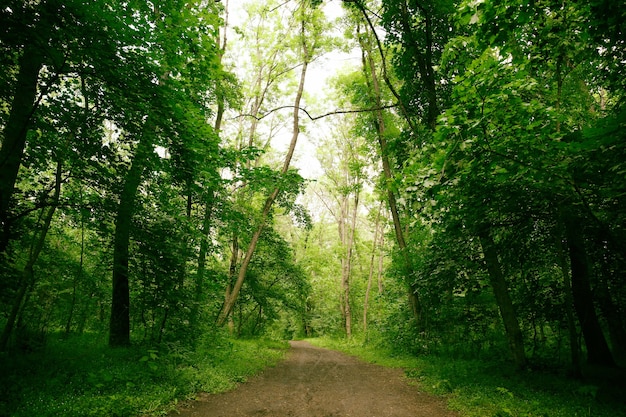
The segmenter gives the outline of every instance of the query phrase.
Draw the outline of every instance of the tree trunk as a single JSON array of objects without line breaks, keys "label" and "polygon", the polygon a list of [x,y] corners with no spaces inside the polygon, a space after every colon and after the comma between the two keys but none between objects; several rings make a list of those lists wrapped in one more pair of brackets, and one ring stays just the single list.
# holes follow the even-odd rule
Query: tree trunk
[{"label": "tree trunk", "polygon": [[[354,2],[361,12],[371,32],[371,35],[374,39],[376,43],[378,51],[380,55],[382,64],[382,77],[389,90],[393,95],[397,101],[397,103],[411,131],[416,132],[416,128],[413,123],[409,114],[408,110],[401,97],[396,90],[393,84],[390,80],[388,76],[386,59],[384,50],[375,28],[369,17],[368,13],[364,6],[359,2]],[[356,34],[363,51],[367,50],[369,55],[372,48],[368,47],[363,50],[364,40],[359,34]]]},{"label": "tree trunk", "polygon": [[77,284],[78,278],[76,275],[73,280],[72,293],[68,315],[65,326],[65,336],[68,337],[71,331],[71,326],[74,316],[76,306],[77,298]]},{"label": "tree trunk", "polygon": [[[82,281],[84,273],[85,236],[85,215],[82,207],[81,208],[81,216],[80,225],[81,229],[80,246],[80,253],[78,273],[74,277],[73,282],[72,295],[69,313],[65,328],[65,335],[69,336],[77,302],[77,290],[78,282]],[[83,204],[82,193],[82,187],[79,191],[81,207]]]},{"label": "tree trunk", "polygon": [[486,265],[490,279],[490,283],[502,318],[510,350],[517,369],[523,369],[526,365],[526,359],[523,341],[523,336],[517,319],[509,292],[507,283],[502,271],[494,241],[490,234],[489,227],[482,227],[479,233],[479,238],[482,248]]},{"label": "tree trunk", "polygon": [[159,345],[161,344],[163,335],[165,332],[166,325],[169,314],[169,308],[165,308],[163,314],[162,319],[161,319],[158,331],[157,340],[157,344]]},{"label": "tree trunk", "polygon": [[626,333],[623,326],[619,311],[611,296],[610,290],[604,277],[609,276],[610,272],[606,271],[598,280],[595,289],[595,294],[601,312],[606,322],[609,338],[611,345],[614,360],[618,363],[622,363],[626,362]]},{"label": "tree trunk", "polygon": [[[207,191],[206,189],[204,200],[205,206],[205,211],[202,224],[202,236],[198,258],[198,265],[195,282],[194,301],[191,314],[191,325],[192,331],[197,330],[199,318],[200,305],[202,301],[204,293],[204,278],[206,266],[206,261],[209,245],[209,237],[214,204],[215,200],[215,191],[210,184]],[[219,135],[225,110],[225,103],[224,94],[220,87],[216,90],[217,109],[216,118],[214,124],[214,132]],[[222,36],[221,52],[218,55],[218,64],[221,65],[223,56],[227,46],[228,10],[229,2],[226,0],[224,6],[224,20]]]},{"label": "tree trunk", "polygon": [[[378,295],[382,295],[384,290],[383,281],[383,277],[384,267],[383,263],[384,259],[384,255],[382,251],[381,251],[379,255],[378,262],[378,275],[377,279],[378,283]],[[385,239],[384,235],[385,234],[381,235],[381,242],[380,246],[383,248],[385,244],[384,239]]]},{"label": "tree trunk", "polygon": [[348,304],[346,298],[346,291],[350,292],[347,282],[347,261],[346,256],[347,252],[346,248],[347,242],[347,227],[346,223],[348,214],[347,213],[347,206],[348,204],[346,195],[341,195],[337,219],[338,234],[341,245],[342,252],[340,260],[341,267],[340,288],[340,309],[342,317],[343,326],[347,336],[349,337],[349,320],[347,316],[347,311],[349,311],[349,295],[348,298]]},{"label": "tree trunk", "polygon": [[42,216],[43,222],[38,237],[35,231],[29,253],[28,259],[22,273],[22,282],[6,324],[0,337],[0,351],[6,350],[10,336],[13,331],[18,314],[24,302],[27,291],[34,283],[34,273],[33,268],[43,248],[47,234],[50,228],[51,222],[59,202],[61,189],[62,175],[62,163],[58,161],[56,172],[54,193],[50,207],[47,209],[42,209]]},{"label": "tree trunk", "polygon": [[569,337],[572,371],[573,377],[578,377],[582,376],[580,354],[580,348],[578,338],[578,333],[575,322],[574,315],[570,273],[568,264],[566,258],[565,250],[562,243],[562,233],[558,233],[556,241],[556,246],[558,260],[561,271],[565,293],[565,308]]},{"label": "tree trunk", "polygon": [[[598,247],[603,247],[606,243],[609,254],[608,259],[600,260],[602,267],[602,273],[597,282],[594,293],[598,302],[598,306],[606,322],[608,331],[614,360],[619,365],[626,365],[626,317],[624,317],[620,308],[619,302],[611,291],[610,278],[615,282],[623,282],[626,278],[626,260],[624,257],[626,254],[626,248],[622,241],[616,238],[608,226],[596,219],[600,224],[599,234],[595,239],[594,244]],[[610,265],[611,258],[616,265]]]},{"label": "tree trunk", "polygon": [[129,278],[129,256],[130,234],[133,216],[136,210],[136,196],[149,155],[150,147],[148,138],[144,135],[139,142],[130,168],[127,173],[118,206],[115,223],[113,263],[111,311],[109,326],[109,343],[110,347],[126,346],[130,345],[130,301]]},{"label": "tree trunk", "polygon": [[566,213],[564,221],[569,253],[571,272],[573,302],[581,327],[587,350],[587,361],[589,365],[615,366],[612,356],[595,311],[593,294],[590,282],[590,269],[584,239],[580,228],[582,223],[580,218]]},{"label": "tree trunk", "polygon": [[[345,330],[348,338],[352,337],[352,316],[350,298],[350,283],[353,248],[359,199],[359,191],[355,190],[353,213],[349,213],[350,205],[346,195],[341,212],[342,222],[344,223],[341,238],[344,245],[345,253],[342,260],[342,295]],[[347,219],[349,214],[351,214],[351,220],[348,226],[343,219]]]},{"label": "tree trunk", "polygon": [[202,224],[202,236],[199,249],[197,270],[195,279],[194,298],[194,302],[191,314],[191,326],[192,330],[197,329],[199,320],[200,307],[204,294],[204,284],[206,265],[206,258],[208,253],[209,243],[209,235],[211,227],[211,222],[214,198],[214,190],[208,190],[205,200],[205,211]]},{"label": "tree trunk", "polygon": [[[386,139],[386,129],[382,109],[375,112],[376,118],[376,123],[377,135],[380,151],[388,203],[392,217],[397,244],[403,258],[406,270],[405,272],[407,277],[412,277],[412,268],[397,205],[396,197],[391,184],[393,179],[389,155],[388,145]],[[372,89],[374,93],[374,100],[377,108],[382,108],[382,96],[380,86],[376,72],[375,64],[369,47],[361,41],[361,46],[364,53],[364,59],[363,66],[366,73],[366,79],[370,80]],[[413,315],[417,322],[419,328],[423,327],[422,312],[417,288],[413,285],[409,283],[409,292],[408,296]]]},{"label": "tree trunk", "polygon": [[39,74],[44,62],[43,54],[34,47],[27,46],[24,51],[19,61],[19,71],[17,75],[17,81],[9,116],[3,132],[2,145],[0,149],[0,225],[2,234],[0,238],[0,252],[4,251],[10,238],[10,228],[9,213],[11,201],[14,191],[15,185],[25,146],[29,123],[37,104],[36,99]]},{"label": "tree trunk", "polygon": [[377,249],[379,233],[380,223],[380,219],[382,207],[382,201],[378,209],[376,217],[375,226],[375,232],[373,240],[372,252],[371,254],[370,261],[368,278],[364,300],[363,313],[363,331],[367,341],[367,324],[369,301],[375,267],[375,261]]},{"label": "tree trunk", "polygon": [[[224,303],[222,309],[224,308],[224,305],[228,302],[231,297],[233,286],[236,280],[237,272],[237,265],[238,263],[240,250],[239,249],[239,240],[238,236],[237,231],[233,231],[232,246],[230,263],[229,264],[228,279],[225,290],[225,294]],[[234,328],[232,321],[232,316],[229,316],[229,326],[232,332]],[[219,322],[219,316],[218,319]]]}]

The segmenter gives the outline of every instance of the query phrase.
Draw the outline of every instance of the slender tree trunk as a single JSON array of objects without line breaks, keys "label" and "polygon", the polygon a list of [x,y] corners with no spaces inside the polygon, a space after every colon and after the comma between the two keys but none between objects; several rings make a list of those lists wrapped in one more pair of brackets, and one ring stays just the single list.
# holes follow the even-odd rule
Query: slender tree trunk
[{"label": "slender tree trunk", "polygon": [[[616,282],[623,282],[626,278],[626,260],[624,257],[626,254],[626,246],[618,239],[616,239],[609,227],[598,219],[594,218],[600,225],[599,235],[595,236],[593,244],[597,247],[604,247],[606,244],[606,251],[610,253],[609,258],[598,261],[602,264],[602,272],[596,282],[594,294],[598,302],[598,306],[606,323],[614,360],[619,365],[626,365],[626,316],[622,315],[623,309],[620,308],[619,300],[611,290],[612,285],[609,280]],[[617,265],[609,265],[611,258]]]},{"label": "slender tree trunk", "polygon": [[[569,336],[570,350],[570,354],[573,376],[577,378],[582,376],[580,344],[574,314],[574,302],[572,292],[572,279],[570,275],[570,269],[567,262],[565,249],[563,245],[564,225],[564,213],[560,212],[557,220],[558,234],[556,242],[558,260],[562,275],[565,291],[564,295],[566,316]],[[556,69],[557,91],[557,98],[555,106],[557,114],[560,114],[561,110],[563,79],[563,55],[557,57]],[[557,116],[556,129],[557,133],[561,131],[561,118]]]},{"label": "slender tree trunk", "polygon": [[115,223],[113,264],[111,312],[109,326],[109,345],[113,347],[130,345],[130,300],[129,277],[129,256],[130,234],[132,219],[136,210],[136,195],[146,166],[150,150],[150,142],[145,134],[139,142],[130,168],[126,175],[117,210]]},{"label": "slender tree trunk", "polygon": [[167,320],[169,316],[169,312],[170,310],[169,308],[165,308],[163,314],[159,327],[158,332],[157,340],[157,344],[161,344],[163,335],[165,331]]},{"label": "slender tree trunk", "polygon": [[19,61],[19,70],[9,117],[4,128],[0,151],[0,243],[0,252],[4,251],[10,238],[10,231],[9,210],[25,146],[29,123],[37,105],[36,101],[39,73],[44,63],[44,55],[35,47],[27,46],[24,51]]},{"label": "slender tree trunk", "polygon": [[517,368],[522,370],[526,365],[526,359],[523,341],[523,337],[509,292],[507,283],[502,271],[494,241],[490,234],[489,227],[483,227],[479,233],[479,237],[483,252],[486,265],[490,279],[491,284],[505,329],[506,335],[511,353]]},{"label": "slender tree trunk", "polygon": [[25,298],[26,292],[30,285],[26,280],[32,276],[32,273],[25,268],[22,274],[22,281],[15,298],[0,339],[0,351],[5,351],[8,345],[9,340],[14,328],[17,317]]},{"label": "slender tree trunk", "polygon": [[[231,293],[226,300],[218,317],[217,324],[221,327],[231,313],[245,279],[249,265],[261,235],[265,227],[266,221],[274,202],[281,190],[277,186],[267,198],[262,211],[259,225],[254,233],[246,251],[244,258],[240,267],[237,279]],[[291,141],[286,155],[281,173],[286,174],[289,168],[295,149],[300,132],[299,119],[300,104],[302,97],[310,55],[306,42],[304,34],[304,20],[302,23],[302,42],[304,58],[301,71],[299,84],[295,99],[294,105],[292,135]]]},{"label": "slender tree trunk", "polygon": [[77,296],[77,282],[78,278],[76,275],[73,280],[72,293],[70,303],[70,307],[67,320],[66,319],[65,332],[65,336],[68,337],[71,331],[71,326],[73,319],[76,306]]},{"label": "slender tree trunk", "polygon": [[194,301],[191,314],[191,329],[197,329],[199,318],[200,307],[204,294],[204,285],[206,266],[206,261],[209,245],[209,235],[211,227],[211,221],[213,209],[214,195],[214,190],[207,190],[207,196],[205,199],[205,210],[202,225],[202,236],[199,249],[197,270],[195,278]]},{"label": "slender tree trunk", "polygon": [[346,195],[341,195],[341,199],[339,203],[340,206],[338,212],[337,223],[339,239],[341,243],[342,252],[340,260],[341,267],[340,288],[340,307],[342,318],[343,326],[347,336],[348,336],[348,329],[349,321],[347,317],[347,312],[350,306],[346,306],[346,299],[347,279],[346,277],[348,273],[347,268],[347,261],[346,256],[347,252],[346,248],[347,242],[347,227],[346,223],[348,214],[347,213],[347,206],[348,204]]},{"label": "slender tree trunk", "polygon": [[606,322],[609,338],[611,345],[612,355],[616,362],[621,363],[626,362],[626,335],[618,309],[613,301],[611,297],[610,290],[605,279],[610,275],[610,271],[605,271],[601,277],[597,281],[594,293],[598,301],[598,305],[603,316]]},{"label": "slender tree trunk", "polygon": [[[382,76],[385,83],[389,90],[395,98],[406,121],[411,131],[415,132],[416,129],[410,116],[408,110],[401,97],[390,80],[388,76],[386,58],[382,44],[376,32],[376,30],[370,18],[366,9],[360,1],[353,2],[362,13],[364,19],[370,29],[371,35],[374,39],[376,43],[378,51],[380,55],[382,64]],[[368,45],[366,49],[363,49],[364,41],[359,35],[359,42],[361,45],[363,51],[367,50],[369,55],[371,49]]]},{"label": "slender tree trunk", "polygon": [[[237,272],[237,265],[239,260],[240,254],[239,243],[239,239],[237,231],[233,231],[231,257],[229,265],[228,279],[225,291],[225,295],[223,307],[228,302],[231,297],[233,286],[236,280]],[[234,325],[232,321],[232,316],[230,315],[228,316],[229,322],[229,327],[232,333],[234,329]]]},{"label": "slender tree trunk", "polygon": [[359,185],[355,191],[353,212],[352,213],[351,226],[348,243],[348,253],[347,259],[348,263],[347,284],[346,301],[348,308],[347,315],[349,319],[349,327],[346,328],[350,330],[350,337],[352,333],[351,307],[350,302],[350,283],[353,260],[354,246],[358,210],[360,199],[360,187]]},{"label": "slender tree trunk", "polygon": [[[342,202],[342,207],[340,211],[340,234],[345,253],[342,258],[342,277],[341,282],[342,292],[341,296],[343,309],[345,331],[348,338],[352,337],[352,317],[350,297],[350,285],[352,258],[359,200],[359,191],[355,190],[354,203],[353,211],[350,214],[350,204],[346,195]],[[349,215],[351,216],[350,224],[345,224]]]},{"label": "slender tree trunk", "polygon": [[[71,304],[65,329],[66,336],[69,336],[71,330],[71,326],[76,308],[77,300],[77,290],[78,282],[82,281],[84,272],[84,264],[85,242],[85,215],[81,206],[81,218],[80,222],[81,232],[81,237],[80,256],[78,273],[74,276],[73,283]],[[83,193],[82,186],[79,192],[81,204],[83,204]]]},{"label": "slender tree trunk", "polygon": [[367,334],[368,328],[368,318],[369,302],[372,285],[374,270],[375,251],[376,245],[374,240],[374,246],[371,257],[370,262],[370,266],[364,299],[363,314],[363,331],[367,342],[368,338]]},{"label": "slender tree trunk", "polygon": [[578,217],[566,213],[564,223],[569,252],[571,272],[573,302],[581,327],[587,350],[587,364],[613,367],[615,364],[601,327],[595,310],[593,294],[590,281],[590,269],[584,239],[580,227],[582,223]]},{"label": "slender tree trunk", "polygon": [[29,253],[29,257],[25,266],[22,272],[22,282],[15,299],[10,313],[0,338],[0,351],[6,350],[10,336],[13,331],[18,314],[23,305],[28,288],[32,287],[35,281],[33,268],[43,248],[47,234],[50,228],[51,222],[59,202],[61,189],[62,175],[62,163],[59,161],[56,169],[54,194],[49,208],[42,210],[42,217],[43,223],[39,232],[39,236],[35,231]]},{"label": "slender tree trunk", "polygon": [[232,311],[239,293],[244,282],[248,267],[253,255],[261,235],[264,229],[267,217],[275,200],[278,195],[280,190],[277,187],[266,200],[261,217],[261,222],[254,233],[245,254],[236,279],[231,291],[226,293],[226,299],[217,321],[217,326],[222,326]]},{"label": "slender tree trunk", "polygon": [[[205,208],[202,225],[202,235],[198,257],[198,265],[195,280],[194,302],[191,314],[191,326],[192,330],[197,330],[199,319],[200,305],[204,296],[204,284],[206,265],[206,259],[209,247],[209,236],[211,228],[211,222],[215,198],[215,191],[211,185],[205,192],[204,202]],[[216,118],[214,124],[214,130],[218,135],[221,130],[222,121],[225,110],[225,101],[223,91],[219,87],[216,92],[217,106]],[[218,63],[221,65],[224,52],[225,52],[228,42],[227,34],[229,10],[229,0],[224,1],[224,20],[222,36],[221,51],[218,56]]]},{"label": "slender tree trunk", "polygon": [[375,234],[374,234],[372,251],[370,261],[368,278],[364,300],[363,313],[363,331],[367,341],[367,325],[368,313],[369,301],[371,290],[375,266],[374,266],[378,244],[378,240],[380,224],[380,219],[382,207],[382,201],[378,209],[375,222]]},{"label": "slender tree trunk", "polygon": [[580,354],[580,348],[578,340],[578,332],[576,326],[574,315],[570,273],[569,267],[566,259],[566,255],[562,240],[562,233],[559,233],[556,240],[556,248],[559,265],[561,271],[565,292],[564,296],[565,300],[565,304],[566,320],[568,329],[570,348],[570,356],[573,376],[578,377],[582,376]]},{"label": "slender tree trunk", "polygon": [[[378,264],[378,295],[382,295],[384,290],[383,283],[383,274],[384,270],[383,266],[384,256],[382,250],[379,255]],[[384,248],[384,239],[385,239],[384,235],[385,234],[381,235],[381,242],[380,246]]]},{"label": "slender tree trunk", "polygon": [[[393,176],[389,156],[388,145],[386,139],[386,128],[382,110],[375,111],[376,119],[376,123],[377,135],[380,151],[388,203],[392,217],[397,244],[403,258],[406,270],[405,272],[407,277],[412,276],[412,265],[410,260],[397,204],[395,193],[392,187]],[[364,59],[363,66],[366,73],[366,78],[371,81],[371,86],[373,91],[375,104],[377,108],[382,108],[382,95],[374,61],[369,47],[362,40],[361,45],[364,55]],[[418,324],[421,329],[423,325],[421,306],[417,288],[413,285],[409,283],[409,302],[414,316]]]}]

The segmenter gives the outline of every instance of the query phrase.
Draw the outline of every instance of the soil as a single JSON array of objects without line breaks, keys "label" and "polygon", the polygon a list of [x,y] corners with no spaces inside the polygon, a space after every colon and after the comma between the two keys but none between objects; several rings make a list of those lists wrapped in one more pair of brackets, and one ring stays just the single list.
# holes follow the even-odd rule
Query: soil
[{"label": "soil", "polygon": [[197,417],[227,417],[250,416],[295,417],[452,417],[459,415],[447,409],[444,399],[424,393],[415,385],[410,385],[400,369],[392,369],[363,362],[355,358],[333,351],[316,347],[302,341],[292,341],[290,353],[284,361],[242,384],[233,391],[219,394],[201,394],[196,401],[185,404],[170,416]]}]

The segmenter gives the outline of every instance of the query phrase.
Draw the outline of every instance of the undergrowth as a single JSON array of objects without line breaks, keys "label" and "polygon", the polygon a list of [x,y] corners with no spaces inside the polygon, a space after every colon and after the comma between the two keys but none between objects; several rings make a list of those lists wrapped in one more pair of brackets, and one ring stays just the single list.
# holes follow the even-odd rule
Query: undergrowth
[{"label": "undergrowth", "polygon": [[463,417],[581,417],[585,416],[604,417],[626,416],[626,402],[625,381],[604,382],[597,380],[576,380],[559,373],[539,371],[517,371],[506,361],[488,361],[447,358],[443,356],[427,355],[418,357],[365,343],[356,337],[350,341],[325,338],[308,340],[318,346],[336,349],[358,357],[368,362],[403,369],[408,380],[419,385],[422,390],[447,397],[449,408],[458,411]]},{"label": "undergrowth", "polygon": [[192,398],[196,393],[201,391],[213,393],[227,390],[248,377],[273,364],[283,357],[288,344],[261,340],[231,340],[225,337],[214,337],[204,340],[192,351],[174,342],[155,348],[144,346],[110,349],[103,345],[101,340],[97,341],[82,337],[66,340],[59,339],[50,341],[44,351],[29,354],[13,353],[0,355],[0,416],[28,417],[61,416],[153,416],[164,415],[174,407],[179,400]]}]

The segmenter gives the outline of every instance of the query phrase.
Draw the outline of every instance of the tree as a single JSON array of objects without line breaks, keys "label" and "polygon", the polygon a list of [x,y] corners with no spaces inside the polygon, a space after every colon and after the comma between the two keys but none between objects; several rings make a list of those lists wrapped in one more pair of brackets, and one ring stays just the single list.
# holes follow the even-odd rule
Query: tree
[{"label": "tree", "polygon": [[321,200],[327,198],[332,201],[325,202],[326,207],[335,219],[338,234],[341,271],[341,289],[340,304],[346,336],[351,338],[352,332],[352,314],[351,288],[352,272],[355,262],[353,255],[355,251],[357,231],[357,221],[360,209],[367,164],[363,155],[367,148],[362,137],[352,137],[352,132],[347,132],[343,129],[338,129],[335,133],[336,137],[323,145],[335,151],[320,157],[325,179],[324,189],[327,196],[318,195]]},{"label": "tree", "polygon": [[491,286],[493,290],[504,325],[511,352],[517,369],[523,369],[526,365],[526,356],[524,346],[523,337],[509,292],[507,283],[503,275],[494,241],[490,234],[491,232],[489,226],[483,226],[478,232],[486,266],[490,277]]},{"label": "tree", "polygon": [[[153,100],[135,113],[136,118],[126,122],[122,126],[137,142],[130,166],[126,174],[116,214],[113,261],[113,290],[109,342],[110,346],[121,346],[130,344],[130,334],[129,248],[132,219],[136,209],[136,197],[145,170],[152,166],[150,160],[155,158],[154,147],[159,143],[160,135],[170,133],[171,137],[188,134],[187,140],[192,140],[193,135],[203,136],[207,133],[206,122],[188,116],[202,117],[204,111],[197,109],[206,103],[197,101],[206,85],[192,84],[202,81],[191,77],[192,72],[202,69],[220,71],[215,66],[216,50],[215,39],[207,37],[198,29],[216,30],[217,19],[204,20],[198,13],[208,7],[205,17],[215,15],[216,9],[198,3],[190,8],[195,14],[185,13],[185,8],[178,4],[155,8],[149,21],[156,21],[155,30],[147,29],[160,49],[153,51],[152,59],[161,65],[146,69],[148,74],[160,81],[146,87],[148,91],[153,90]],[[179,67],[182,55],[188,57],[187,69],[183,70]],[[185,82],[198,90],[185,91]],[[190,33],[189,28],[198,28]]]},{"label": "tree", "polygon": [[418,116],[428,129],[434,130],[442,107],[446,103],[444,91],[446,85],[439,82],[437,68],[444,47],[449,39],[453,34],[453,27],[449,19],[455,8],[455,1],[425,1],[403,0],[401,1],[383,1],[383,17],[382,22],[385,28],[391,36],[388,42],[399,46],[399,53],[394,56],[394,65],[397,75],[403,82],[400,94],[404,103],[410,103],[411,116]]},{"label": "tree", "polygon": [[[541,11],[523,4],[467,4],[462,7],[458,22],[470,29],[471,36],[459,36],[448,41],[439,71],[452,79],[452,100],[440,117],[434,138],[414,150],[405,166],[405,187],[412,211],[424,213],[433,233],[433,243],[443,240],[450,250],[463,250],[462,256],[473,258],[477,246],[462,244],[459,238],[478,238],[513,356],[519,366],[524,364],[522,342],[524,329],[537,329],[537,316],[549,321],[550,314],[539,306],[528,308],[528,285],[543,286],[547,303],[554,302],[567,312],[567,281],[553,273],[552,266],[556,264],[563,269],[562,250],[554,246],[552,234],[560,235],[561,213],[555,208],[564,205],[585,224],[583,241],[572,234],[568,240],[579,255],[594,245],[588,214],[592,212],[588,199],[595,194],[588,178],[581,182],[580,167],[572,157],[583,145],[594,149],[597,144],[580,140],[580,135],[570,133],[594,118],[591,89],[598,88],[582,81],[580,70],[573,62],[585,62],[586,71],[593,71],[599,61],[585,44],[578,42],[581,33],[572,28],[585,20],[583,12],[575,7],[564,9],[547,1]],[[591,269],[571,261],[572,283],[572,291],[579,291],[589,275],[580,272]],[[467,295],[467,285],[460,274],[452,280],[454,290]],[[600,340],[603,332],[588,332],[590,340]],[[589,347],[589,363],[597,362],[598,355]],[[589,312],[594,303],[588,302],[576,309]],[[596,285],[600,289],[607,278],[599,275]],[[559,294],[558,298],[548,296],[548,287]],[[608,312],[614,300],[604,298]],[[511,26],[501,21],[503,16],[515,23]],[[590,315],[586,313],[578,318],[581,323]],[[441,258],[433,267],[443,267]],[[509,284],[501,280],[505,275]]]},{"label": "tree", "polygon": [[[375,215],[374,234],[372,244],[372,248],[370,260],[369,271],[366,290],[363,303],[363,331],[367,338],[367,330],[369,303],[374,274],[376,272],[378,279],[378,293],[382,294],[382,284],[381,279],[383,271],[383,255],[380,251],[384,244],[384,235],[381,230],[381,213],[383,205],[381,201]],[[376,258],[378,258],[378,262],[375,263]]]},{"label": "tree", "polygon": [[[299,80],[293,107],[292,137],[280,172],[284,177],[288,172],[300,132],[300,108],[306,77],[308,65],[318,52],[323,28],[320,12],[305,1],[299,5],[299,9],[295,15],[300,30],[297,37],[300,50],[301,67]],[[265,227],[267,219],[274,203],[281,192],[281,187],[276,186],[266,199],[260,214],[259,222],[248,245],[238,272],[237,278],[232,289],[225,302],[217,321],[218,325],[223,325],[230,314],[246,277],[247,270],[260,237]]]},{"label": "tree", "polygon": [[[11,110],[4,131],[1,153],[5,162],[1,169],[0,214],[3,230],[1,247],[4,252],[17,229],[18,223],[24,221],[31,209],[28,200],[15,199],[16,184],[25,184],[29,181],[20,181],[18,174],[28,152],[33,159],[27,162],[46,168],[48,156],[55,152],[55,141],[46,141],[47,136],[56,130],[68,136],[61,139],[65,144],[65,155],[71,157],[71,147],[83,156],[85,148],[82,142],[94,138],[86,132],[97,124],[97,117],[90,120],[90,83],[86,78],[96,84],[100,81],[91,71],[97,68],[101,77],[106,78],[109,63],[113,65],[119,63],[119,57],[115,56],[114,42],[123,43],[128,32],[124,32],[122,19],[116,14],[118,5],[107,7],[101,2],[66,2],[47,1],[31,4],[14,3],[2,8],[9,26],[7,32],[2,32],[2,45],[13,59],[11,64],[14,71],[7,72],[7,77],[13,85]],[[110,23],[118,30],[107,33],[101,29],[100,20]],[[59,203],[58,196],[54,202],[43,205],[43,210],[53,211]],[[72,157],[70,168],[80,171],[80,163]],[[43,135],[33,131],[38,124],[49,134]],[[22,192],[27,194],[32,191],[22,188]],[[92,48],[98,44],[103,48]],[[45,231],[40,235],[45,238]],[[12,79],[13,74],[19,75]]]},{"label": "tree", "polygon": [[58,161],[55,175],[54,190],[52,197],[51,206],[46,210],[42,210],[40,219],[40,229],[37,234],[33,235],[27,261],[23,271],[23,279],[18,293],[6,324],[0,337],[0,351],[6,350],[7,344],[14,327],[17,316],[24,299],[27,290],[34,285],[35,278],[34,273],[34,266],[38,259],[41,252],[57,206],[58,205],[61,192],[63,166],[61,161]]},{"label": "tree", "polygon": [[[391,56],[396,76],[401,80],[402,86],[397,93],[387,67],[387,51],[383,49],[366,4],[360,2],[348,2],[356,8],[357,27],[356,37],[363,53],[363,68],[371,93],[370,101],[376,109],[373,122],[377,130],[380,157],[382,161],[386,193],[393,221],[398,248],[404,263],[405,273],[410,288],[409,294],[414,315],[419,326],[423,326],[421,301],[417,288],[412,282],[415,274],[410,259],[410,249],[407,245],[406,221],[402,220],[395,183],[400,177],[402,162],[414,147],[419,147],[435,127],[444,95],[437,78],[436,69],[443,46],[452,33],[448,17],[454,9],[452,3],[410,2],[383,2],[383,14],[380,23],[390,35],[385,41],[399,52]],[[395,98],[405,120],[407,129],[403,138],[397,131],[393,134],[383,110],[384,94],[381,89],[379,71],[389,91]],[[376,55],[380,55],[380,64],[376,60]],[[412,213],[406,213],[408,219]],[[416,125],[421,121],[423,126]]]}]

